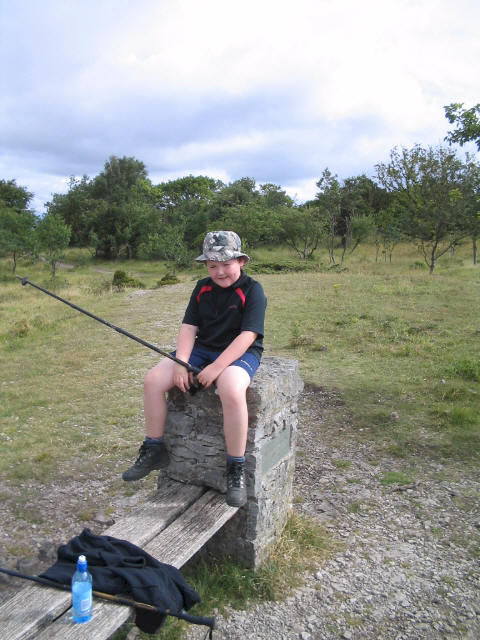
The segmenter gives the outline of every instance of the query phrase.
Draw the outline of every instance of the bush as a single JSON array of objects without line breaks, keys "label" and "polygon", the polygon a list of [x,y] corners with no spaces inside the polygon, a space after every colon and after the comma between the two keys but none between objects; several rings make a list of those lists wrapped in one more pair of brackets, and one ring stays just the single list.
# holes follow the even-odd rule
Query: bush
[{"label": "bush", "polygon": [[289,260],[279,261],[255,263],[249,263],[248,267],[248,271],[254,273],[270,273],[268,274],[283,272],[303,272],[307,271],[312,272],[322,270],[324,266],[320,263],[316,263],[310,260],[307,260],[300,262]]},{"label": "bush", "polygon": [[169,272],[167,272],[162,278],[161,280],[157,281],[157,288],[163,286],[168,285],[177,284],[181,282],[177,277],[176,275]]},{"label": "bush", "polygon": [[126,272],[121,270],[117,270],[114,274],[112,282],[112,285],[115,289],[120,290],[128,287],[131,288],[136,288],[145,289],[146,285],[139,280],[128,276]]}]

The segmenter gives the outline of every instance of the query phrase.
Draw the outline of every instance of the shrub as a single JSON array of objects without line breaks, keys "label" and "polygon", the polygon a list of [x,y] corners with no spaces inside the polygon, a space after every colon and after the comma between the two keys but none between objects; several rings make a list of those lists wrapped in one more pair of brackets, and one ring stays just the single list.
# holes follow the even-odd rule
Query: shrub
[{"label": "shrub", "polygon": [[290,348],[294,348],[299,347],[312,345],[314,341],[312,337],[302,333],[302,330],[298,323],[294,323],[291,329],[291,334],[288,345]]},{"label": "shrub", "polygon": [[121,270],[117,270],[114,274],[112,281],[112,285],[115,289],[120,290],[128,287],[133,288],[137,288],[144,289],[147,287],[144,283],[137,279],[130,277],[126,272]]},{"label": "shrub", "polygon": [[162,280],[157,281],[157,288],[162,286],[176,284],[180,283],[180,281],[175,274],[173,274],[169,272],[168,272],[160,279]]},{"label": "shrub", "polygon": [[324,266],[320,263],[316,263],[310,260],[299,262],[288,260],[283,261],[275,261],[256,263],[258,262],[248,264],[248,271],[255,273],[266,273],[268,274],[284,272],[303,272],[307,271],[312,272],[321,270]]}]

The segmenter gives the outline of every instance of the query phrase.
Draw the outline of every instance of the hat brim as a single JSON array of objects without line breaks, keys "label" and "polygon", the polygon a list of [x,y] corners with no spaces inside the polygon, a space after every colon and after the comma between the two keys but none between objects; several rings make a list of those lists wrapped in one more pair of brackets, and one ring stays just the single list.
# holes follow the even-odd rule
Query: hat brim
[{"label": "hat brim", "polygon": [[242,257],[246,259],[247,263],[251,258],[246,254],[239,252],[232,252],[232,255],[226,257],[223,253],[213,252],[210,253],[202,254],[195,259],[198,262],[205,262],[209,260],[216,262],[224,262],[238,258]]}]

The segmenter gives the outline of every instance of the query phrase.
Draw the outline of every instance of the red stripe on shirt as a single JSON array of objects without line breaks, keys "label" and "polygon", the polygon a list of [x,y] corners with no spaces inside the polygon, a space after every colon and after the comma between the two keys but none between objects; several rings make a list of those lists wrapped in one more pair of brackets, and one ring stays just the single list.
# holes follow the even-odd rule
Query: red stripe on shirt
[{"label": "red stripe on shirt", "polygon": [[212,287],[207,285],[203,285],[205,286],[202,286],[197,296],[197,303],[199,303],[201,295],[212,290]]},{"label": "red stripe on shirt", "polygon": [[238,295],[240,298],[242,302],[242,307],[245,308],[246,300],[245,295],[240,287],[238,287],[235,291]]}]

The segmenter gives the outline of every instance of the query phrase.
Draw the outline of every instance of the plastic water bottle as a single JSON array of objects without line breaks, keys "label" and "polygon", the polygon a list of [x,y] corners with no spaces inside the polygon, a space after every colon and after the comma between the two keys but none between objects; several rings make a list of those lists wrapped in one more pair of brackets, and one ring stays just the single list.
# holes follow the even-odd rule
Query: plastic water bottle
[{"label": "plastic water bottle", "polygon": [[72,579],[72,617],[74,622],[79,623],[84,623],[89,621],[92,616],[92,578],[90,574],[87,570],[87,561],[85,555],[79,555],[77,562],[77,567]]}]

